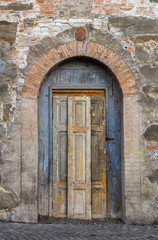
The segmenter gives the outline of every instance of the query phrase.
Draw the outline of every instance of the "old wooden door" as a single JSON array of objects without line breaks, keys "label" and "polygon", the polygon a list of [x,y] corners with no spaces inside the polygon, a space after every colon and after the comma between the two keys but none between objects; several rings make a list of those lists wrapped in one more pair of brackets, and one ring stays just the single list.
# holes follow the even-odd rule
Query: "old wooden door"
[{"label": "old wooden door", "polygon": [[[68,204],[67,203],[67,173],[68,151],[67,141],[68,135],[68,97],[73,97],[65,93],[56,95],[54,90],[63,88],[63,91],[71,88],[84,90],[81,93],[72,96],[86,96],[84,92],[86,88],[95,89],[95,93],[97,93],[97,89],[106,89],[106,97],[106,101],[102,101],[104,106],[106,102],[106,176],[107,182],[105,187],[104,175],[105,171],[101,171],[101,157],[105,158],[105,153],[102,149],[101,143],[104,145],[100,138],[105,131],[101,130],[105,128],[104,119],[99,120],[96,116],[101,116],[101,110],[97,106],[98,100],[94,105],[93,97],[105,97],[94,93],[94,91],[88,90],[92,95],[88,95],[91,99],[91,126],[91,201],[91,218],[103,216],[102,212],[106,211],[107,213],[106,217],[117,218],[122,218],[122,173],[122,124],[122,94],[118,82],[112,74],[108,70],[92,59],[82,58],[74,58],[67,62],[63,62],[58,68],[53,70],[47,77],[41,86],[39,97],[39,163],[38,186],[38,214],[41,216],[54,216],[67,217]],[[56,104],[54,99],[52,109],[52,89],[53,91],[53,99],[57,97]],[[99,202],[103,203],[103,199],[106,199],[107,204],[97,204]],[[106,187],[107,196],[103,193]],[[52,189],[52,177],[54,187]],[[107,205],[107,212],[105,209],[105,205]],[[52,202],[52,192],[53,194],[53,205]],[[100,157],[95,158],[95,155]],[[97,140],[98,144],[95,143]]]},{"label": "old wooden door", "polygon": [[53,217],[64,217],[85,219],[98,218],[102,218],[106,217],[106,166],[105,127],[105,95],[104,91],[96,91],[89,90],[75,91],[75,90],[67,92],[58,90],[54,91],[53,100]]}]

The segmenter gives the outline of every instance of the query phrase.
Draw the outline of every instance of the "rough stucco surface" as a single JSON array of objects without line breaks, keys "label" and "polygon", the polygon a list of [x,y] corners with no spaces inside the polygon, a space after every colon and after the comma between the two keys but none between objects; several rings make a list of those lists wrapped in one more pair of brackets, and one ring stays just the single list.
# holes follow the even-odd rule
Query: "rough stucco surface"
[{"label": "rough stucco surface", "polygon": [[[74,36],[76,27],[83,26],[87,29],[87,40],[96,42],[111,49],[123,59],[130,69],[134,76],[139,94],[137,102],[140,108],[140,118],[141,116],[139,138],[140,142],[139,157],[139,161],[141,168],[139,176],[141,188],[138,205],[141,207],[138,216],[134,219],[132,203],[130,213],[126,217],[128,222],[143,222],[150,223],[158,220],[158,140],[157,136],[158,128],[158,110],[157,110],[158,98],[158,5],[157,1],[142,0],[128,1],[124,0],[114,1],[99,0],[77,1],[74,5],[74,1],[54,0],[36,0],[18,1],[14,0],[10,1],[5,1],[1,0],[0,3],[0,219],[16,221],[22,221],[22,215],[23,209],[20,204],[23,193],[27,200],[31,196],[26,192],[22,192],[21,172],[24,171],[27,164],[32,164],[31,161],[22,165],[23,154],[22,153],[22,144],[21,119],[20,110],[22,98],[22,90],[27,76],[32,66],[40,57],[53,48],[59,45],[76,40]],[[31,154],[36,154],[28,150],[31,160]],[[36,176],[32,181],[36,181]],[[36,200],[32,198],[32,203]],[[27,221],[36,221],[30,219]],[[26,185],[31,183],[31,180]]]}]

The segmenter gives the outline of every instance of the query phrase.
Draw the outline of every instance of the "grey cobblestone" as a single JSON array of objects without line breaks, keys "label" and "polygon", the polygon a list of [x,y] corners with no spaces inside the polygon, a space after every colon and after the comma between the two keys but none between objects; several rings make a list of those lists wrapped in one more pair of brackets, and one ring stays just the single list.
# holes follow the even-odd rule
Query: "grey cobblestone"
[{"label": "grey cobblestone", "polygon": [[71,224],[73,223],[65,224],[32,224],[10,223],[6,223],[0,222],[0,240],[45,240],[49,239],[58,240],[88,240],[86,239],[94,240],[98,240],[102,239],[107,240],[158,240],[158,225],[149,226],[145,225],[145,226],[132,225],[120,224],[82,224]]}]

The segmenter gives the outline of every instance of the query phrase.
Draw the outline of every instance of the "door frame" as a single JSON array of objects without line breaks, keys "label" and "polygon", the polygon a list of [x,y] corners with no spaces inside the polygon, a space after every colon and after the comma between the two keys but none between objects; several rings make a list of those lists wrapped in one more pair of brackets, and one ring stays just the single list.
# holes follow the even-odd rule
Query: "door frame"
[{"label": "door frame", "polygon": [[[53,100],[52,102],[53,96],[53,89],[55,90],[59,89],[70,90],[92,90],[96,89],[105,91],[105,102],[106,120],[106,131],[108,128],[109,120],[108,122],[109,117],[109,113],[108,108],[109,108],[108,99],[109,99],[108,92],[108,87],[105,87],[105,85],[97,85],[97,86],[93,84],[71,84],[71,86],[69,86],[66,84],[54,84],[49,87],[49,97],[48,95],[49,101],[49,163],[50,169],[49,176],[49,215],[51,218],[53,209],[52,206],[52,200],[53,196],[52,192],[53,172],[53,120],[52,122],[53,116]],[[108,200],[107,198],[106,204],[107,214],[107,218],[108,216]],[[108,184],[106,184],[106,192],[108,192]],[[106,174],[106,182],[107,180],[107,172]],[[107,130],[106,132],[106,139],[107,137]],[[106,145],[107,143],[107,138],[106,140]]]},{"label": "door frame", "polygon": [[[132,64],[132,57],[127,54],[122,47],[123,55],[113,50],[112,43],[109,47],[109,41],[106,41],[107,35],[105,35],[104,41],[93,38],[93,41],[88,38],[82,43],[79,41],[74,41],[74,37],[68,41],[62,44],[54,44],[52,40],[53,45],[48,47],[48,51],[42,54],[30,65],[23,89],[22,94],[22,101],[20,110],[21,116],[20,120],[22,136],[21,143],[21,200],[20,209],[16,216],[18,220],[26,222],[37,222],[43,201],[39,201],[40,190],[43,189],[43,185],[46,184],[46,198],[48,195],[49,184],[44,182],[45,179],[39,180],[40,171],[39,160],[39,120],[39,107],[40,91],[49,73],[68,60],[69,60],[82,56],[85,60],[90,59],[98,63],[102,63],[103,68],[108,68],[115,77],[119,85],[120,93],[122,109],[122,131],[121,154],[122,169],[121,174],[122,177],[121,182],[122,186],[121,193],[122,194],[121,198],[122,206],[121,217],[126,221],[133,221],[136,223],[140,222],[141,210],[140,192],[141,188],[140,164],[141,160],[140,151],[140,137],[142,133],[140,125],[141,120],[140,115],[139,93],[137,88],[136,81],[139,77],[134,71],[135,63]],[[49,206],[47,201],[43,213],[47,215]],[[115,50],[120,49],[119,41],[116,42]],[[46,177],[48,176],[47,165],[44,173]],[[132,183],[130,182],[131,174],[135,178]],[[131,191],[136,184],[138,187],[135,191]],[[48,99],[49,94],[46,90],[46,98]],[[135,148],[133,152],[130,151],[131,147]],[[109,33],[107,37],[113,38]],[[132,65],[128,64],[130,59]],[[134,209],[131,208],[131,203],[134,207]],[[42,167],[46,163],[42,162]],[[49,159],[46,158],[47,164]],[[134,122],[134,126],[130,124]],[[30,170],[30,163],[32,167]]]}]

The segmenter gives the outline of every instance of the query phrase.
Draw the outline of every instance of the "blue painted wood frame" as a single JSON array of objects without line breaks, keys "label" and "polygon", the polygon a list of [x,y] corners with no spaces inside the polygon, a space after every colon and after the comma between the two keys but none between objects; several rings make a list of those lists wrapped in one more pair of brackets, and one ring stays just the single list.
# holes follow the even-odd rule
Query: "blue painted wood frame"
[{"label": "blue painted wood frame", "polygon": [[[51,216],[52,212],[52,148],[53,144],[52,139],[52,118],[53,114],[52,109],[52,93],[53,89],[105,89],[106,93],[106,118],[107,138],[106,145],[107,155],[106,159],[107,165],[107,182],[108,212],[108,217],[121,217],[122,203],[121,174],[121,126],[122,104],[122,94],[119,85],[112,75],[102,67],[93,62],[77,60],[65,64],[50,73],[49,75],[42,85],[39,98],[39,181],[38,202],[39,214],[45,216]],[[82,81],[85,76],[86,81]]]}]

